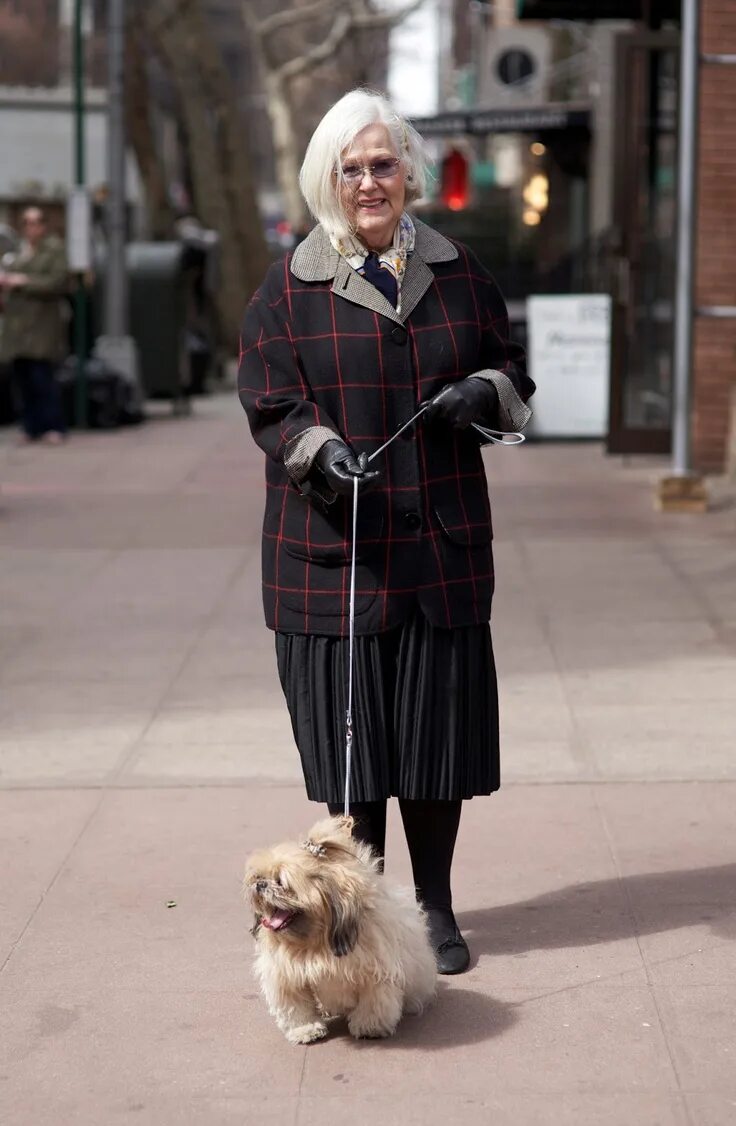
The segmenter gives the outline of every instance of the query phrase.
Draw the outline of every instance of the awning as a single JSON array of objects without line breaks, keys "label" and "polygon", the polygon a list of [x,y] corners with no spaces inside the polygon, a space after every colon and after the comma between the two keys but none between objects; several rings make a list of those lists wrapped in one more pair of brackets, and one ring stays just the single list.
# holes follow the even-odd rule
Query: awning
[{"label": "awning", "polygon": [[544,106],[515,107],[467,110],[441,113],[431,116],[412,119],[412,123],[423,137],[433,137],[466,134],[482,135],[494,133],[538,132],[548,130],[565,130],[573,128],[589,129],[591,113],[589,106],[580,104],[552,104]]},{"label": "awning", "polygon": [[607,19],[620,19],[643,20],[648,17],[659,19],[680,19],[680,0],[517,0],[517,18],[533,20],[560,19],[592,20]]}]

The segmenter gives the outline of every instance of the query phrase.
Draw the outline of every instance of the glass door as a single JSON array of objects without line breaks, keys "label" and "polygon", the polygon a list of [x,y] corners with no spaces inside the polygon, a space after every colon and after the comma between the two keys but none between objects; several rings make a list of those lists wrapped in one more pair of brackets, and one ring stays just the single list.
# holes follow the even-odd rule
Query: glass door
[{"label": "glass door", "polygon": [[614,190],[614,257],[610,411],[608,452],[668,452],[670,443],[673,342],[673,316],[675,244],[678,37],[668,32],[640,32],[619,38],[616,70],[618,115],[616,123]]}]

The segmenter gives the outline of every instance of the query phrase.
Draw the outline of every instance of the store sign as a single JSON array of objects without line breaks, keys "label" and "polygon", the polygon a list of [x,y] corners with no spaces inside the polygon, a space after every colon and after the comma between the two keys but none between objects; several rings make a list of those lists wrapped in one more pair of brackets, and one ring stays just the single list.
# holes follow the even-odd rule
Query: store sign
[{"label": "store sign", "polygon": [[588,128],[590,123],[590,111],[587,107],[565,108],[543,107],[512,107],[500,109],[476,110],[464,112],[441,113],[431,117],[413,118],[412,123],[422,136],[426,137],[465,134],[485,135],[491,133],[526,132],[537,132],[547,130],[562,130],[570,128]]},{"label": "store sign", "polygon": [[605,293],[568,296],[534,296],[527,299],[528,362],[530,374],[538,387],[531,403],[534,413],[529,429],[534,436],[556,438],[603,438],[608,430],[611,299]]}]

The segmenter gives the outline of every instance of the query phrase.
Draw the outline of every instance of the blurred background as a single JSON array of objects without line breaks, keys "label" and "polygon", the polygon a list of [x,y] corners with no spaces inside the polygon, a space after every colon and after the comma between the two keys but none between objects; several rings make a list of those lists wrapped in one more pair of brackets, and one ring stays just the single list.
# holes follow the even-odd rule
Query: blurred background
[{"label": "blurred background", "polygon": [[[242,310],[269,262],[295,245],[311,227],[296,182],[307,139],[323,112],[346,90],[363,83],[386,91],[427,139],[435,167],[431,193],[416,210],[440,231],[468,242],[495,275],[508,301],[514,334],[528,345],[539,388],[535,436],[601,438],[610,453],[666,454],[672,430],[680,0],[415,0],[149,0],[119,4],[119,0],[0,0],[0,254],[13,256],[21,208],[37,202],[81,255],[66,374],[69,411],[81,400],[73,385],[83,356],[97,355],[140,387],[144,398],[169,397],[178,411],[231,376]],[[736,335],[733,256],[723,241],[735,199],[731,172],[736,149],[728,111],[736,101],[736,71],[719,52],[734,32],[729,2],[701,0],[697,195],[693,375],[690,398],[691,470],[720,473],[730,468]],[[117,323],[106,322],[105,278],[121,271],[116,257],[106,266],[110,219],[123,207],[127,290],[118,297]],[[561,406],[558,393],[545,396],[547,364],[559,364],[555,344],[572,355],[569,377],[586,389]],[[82,421],[111,423],[142,417],[130,402],[126,411],[90,406]],[[7,374],[0,382],[0,422],[12,422],[13,407]],[[130,350],[94,348],[100,336],[133,340]],[[70,193],[80,229],[67,231]],[[86,369],[89,383],[104,376],[99,366]],[[569,334],[551,339],[550,322]]]},{"label": "blurred background", "polygon": [[[323,1126],[347,1121],[430,1126],[732,1126],[736,1118],[736,865],[734,859],[736,624],[736,425],[736,0],[123,0],[0,0],[0,278],[23,266],[22,212],[36,204],[65,244],[70,276],[60,269],[69,340],[58,366],[71,440],[22,442],[7,364],[0,374],[0,1120],[14,1125]],[[432,190],[415,210],[442,232],[468,242],[498,279],[536,382],[532,443],[483,453],[492,490],[496,584],[493,617],[503,736],[503,789],[489,802],[466,802],[453,892],[460,925],[470,936],[475,965],[420,1021],[408,1019],[391,1045],[350,1044],[340,1032],[318,1049],[287,1049],[249,975],[250,918],[240,898],[242,859],[253,848],[305,829],[313,821],[260,601],[264,455],[251,439],[234,387],[241,314],[268,266],[309,231],[296,175],[313,126],[343,92],[362,83],[386,90],[427,139],[433,166]],[[398,809],[389,809],[389,873],[411,880]],[[37,312],[25,335],[37,344]]]}]

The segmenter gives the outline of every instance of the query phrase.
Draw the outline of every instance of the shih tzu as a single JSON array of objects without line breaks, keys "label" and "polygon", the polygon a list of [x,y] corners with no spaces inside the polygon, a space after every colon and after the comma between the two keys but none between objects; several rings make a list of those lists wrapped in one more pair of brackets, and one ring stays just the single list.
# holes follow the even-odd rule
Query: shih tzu
[{"label": "shih tzu", "polygon": [[379,862],[370,849],[352,837],[353,818],[329,818],[315,825],[304,843],[288,842],[254,853],[247,862],[244,889],[255,913],[254,933],[257,949],[254,969],[270,1011],[290,1043],[306,1044],[327,1035],[327,1016],[347,1015],[349,1029],[354,1038],[392,1036],[403,1013],[419,1013],[436,991],[436,963],[427,935],[425,919],[412,890],[394,886],[380,873]]}]

